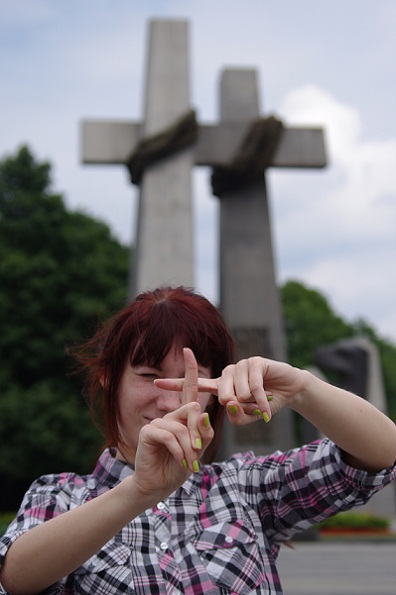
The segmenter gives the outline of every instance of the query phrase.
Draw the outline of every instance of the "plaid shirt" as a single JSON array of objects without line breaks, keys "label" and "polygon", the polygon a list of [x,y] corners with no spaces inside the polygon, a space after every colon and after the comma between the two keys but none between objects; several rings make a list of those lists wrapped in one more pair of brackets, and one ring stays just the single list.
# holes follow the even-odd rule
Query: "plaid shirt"
[{"label": "plaid shirt", "polygon": [[[193,474],[180,488],[165,501],[146,511],[126,526],[98,552],[73,573],[48,589],[44,593],[107,595],[125,593],[143,595],[177,595],[182,592],[187,595],[263,594],[280,595],[282,591],[276,567],[277,554],[281,543],[292,538],[296,532],[303,530],[341,510],[364,504],[372,495],[396,477],[396,468],[375,474],[351,468],[342,461],[339,450],[328,438],[292,451],[257,457],[250,453],[234,456],[225,462],[202,467],[201,472]],[[18,515],[0,541],[0,566],[10,545],[22,534],[34,526],[94,498],[110,489],[134,470],[116,458],[107,450],[102,454],[92,475],[81,477],[71,473],[44,476],[34,482],[25,496]]]}]

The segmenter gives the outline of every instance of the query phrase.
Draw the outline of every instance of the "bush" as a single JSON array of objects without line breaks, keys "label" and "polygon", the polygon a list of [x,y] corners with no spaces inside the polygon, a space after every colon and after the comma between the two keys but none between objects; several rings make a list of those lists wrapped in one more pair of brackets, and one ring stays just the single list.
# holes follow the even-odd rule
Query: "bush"
[{"label": "bush", "polygon": [[318,529],[357,529],[361,530],[378,529],[388,529],[390,525],[390,522],[388,518],[369,513],[359,512],[341,512],[317,525]]}]

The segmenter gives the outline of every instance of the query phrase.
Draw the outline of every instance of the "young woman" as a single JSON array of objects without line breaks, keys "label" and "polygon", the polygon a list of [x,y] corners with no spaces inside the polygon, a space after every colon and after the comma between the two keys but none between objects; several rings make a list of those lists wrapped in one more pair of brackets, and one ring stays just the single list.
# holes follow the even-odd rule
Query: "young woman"
[{"label": "young woman", "polygon": [[[363,399],[325,383],[306,371],[257,356],[232,364],[234,342],[219,312],[205,298],[186,288],[164,288],[142,294],[105,325],[77,354],[87,374],[87,390],[93,412],[100,413],[107,444],[92,474],[82,477],[72,473],[44,476],[35,481],[25,496],[20,509],[0,543],[0,592],[27,595],[37,593],[88,594],[189,594],[223,595],[227,593],[282,594],[276,563],[279,546],[296,533],[336,513],[365,503],[372,495],[395,478],[396,430],[394,423]],[[214,462],[219,443],[224,413],[235,426],[269,420],[283,407],[290,407],[317,426],[326,438],[288,452],[265,456],[248,453],[233,456],[224,462]]]}]

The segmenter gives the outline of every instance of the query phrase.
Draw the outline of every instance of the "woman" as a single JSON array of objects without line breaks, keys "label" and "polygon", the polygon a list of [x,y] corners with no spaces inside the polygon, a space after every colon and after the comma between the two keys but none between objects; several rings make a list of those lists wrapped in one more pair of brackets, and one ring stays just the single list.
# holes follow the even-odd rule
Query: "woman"
[{"label": "woman", "polygon": [[[87,390],[92,410],[102,419],[107,445],[92,475],[81,477],[71,473],[45,476],[34,482],[25,496],[18,515],[0,542],[0,579],[4,591],[14,595],[36,593],[103,593],[176,594],[283,593],[275,564],[280,545],[297,533],[341,510],[365,503],[373,494],[395,477],[396,431],[394,423],[367,402],[350,393],[328,385],[311,374],[282,363],[255,357],[233,364],[233,341],[221,316],[206,299],[185,288],[166,288],[141,294],[97,333],[77,355],[87,374]],[[257,421],[258,417],[270,422],[270,417],[286,405],[316,425],[327,438],[286,453],[255,457],[253,453],[234,456],[222,463],[213,463],[220,438],[224,411],[232,424],[241,425]]]}]

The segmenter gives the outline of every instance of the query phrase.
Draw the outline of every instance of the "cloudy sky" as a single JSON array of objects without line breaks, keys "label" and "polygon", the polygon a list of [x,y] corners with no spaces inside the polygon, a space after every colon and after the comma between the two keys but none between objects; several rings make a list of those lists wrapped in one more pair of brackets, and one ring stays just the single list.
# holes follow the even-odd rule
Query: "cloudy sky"
[{"label": "cloudy sky", "polygon": [[[262,114],[275,113],[289,125],[320,125],[325,127],[329,165],[324,171],[271,170],[267,175],[269,190],[277,273],[280,284],[292,278],[324,293],[334,310],[349,321],[363,317],[384,337],[396,342],[396,35],[396,3],[392,0],[135,0],[67,0],[0,0],[0,159],[15,152],[21,144],[27,144],[38,160],[49,160],[53,167],[54,190],[63,194],[69,209],[79,209],[107,222],[121,242],[132,243],[135,235],[136,190],[129,183],[126,168],[81,165],[79,124],[84,118],[140,119],[143,112],[143,93],[147,24],[150,18],[185,18],[190,22],[191,98],[200,122],[216,122],[218,115],[218,80],[224,67],[254,67],[260,80],[260,103]],[[202,169],[193,174],[196,211],[197,286],[211,299],[217,300],[217,200],[209,192],[209,170]]]}]

